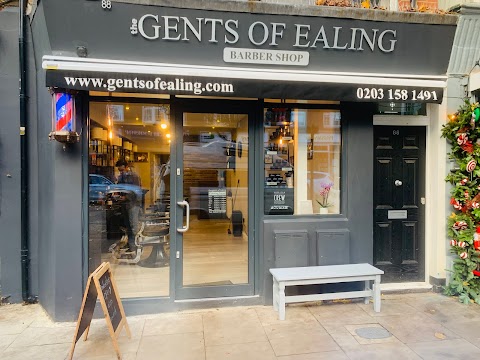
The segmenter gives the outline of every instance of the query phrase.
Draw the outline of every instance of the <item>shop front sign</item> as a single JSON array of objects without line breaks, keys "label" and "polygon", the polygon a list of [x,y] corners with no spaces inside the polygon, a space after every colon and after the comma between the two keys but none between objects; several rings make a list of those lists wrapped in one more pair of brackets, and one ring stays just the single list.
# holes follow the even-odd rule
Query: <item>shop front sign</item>
[{"label": "shop front sign", "polygon": [[[282,43],[286,48],[299,49],[329,49],[345,51],[367,51],[389,53],[394,51],[397,40],[397,31],[392,29],[381,30],[374,28],[369,29],[353,27],[334,26],[329,29],[322,25],[316,29],[308,24],[297,23],[293,24],[257,21],[246,24],[245,33],[241,33],[238,19],[207,18],[197,17],[193,19],[183,16],[161,16],[149,13],[131,20],[130,33],[135,36],[139,35],[145,39],[150,40],[181,42],[219,43],[229,47],[225,47],[223,53],[223,60],[228,63],[241,63],[308,66],[310,53],[306,51],[291,51],[274,49]],[[248,39],[249,48],[240,48],[230,47],[240,42],[243,37]],[[268,46],[270,49],[258,49],[259,46]],[[292,32],[291,36],[287,36],[286,32]],[[289,45],[287,38],[293,40]]]},{"label": "shop front sign", "polygon": [[120,60],[132,60],[145,62],[218,66],[238,66],[238,61],[254,64],[258,69],[277,65],[281,68],[297,65],[310,71],[322,71],[428,75],[445,75],[455,32],[456,24],[429,24],[383,21],[373,21],[348,18],[313,16],[295,16],[284,14],[267,14],[248,12],[234,12],[147,5],[141,3],[111,2],[111,8],[102,8],[100,1],[51,0],[43,4],[53,53],[67,54],[72,51],[72,39],[87,48],[89,58]]},{"label": "shop front sign", "polygon": [[[72,39],[86,49],[88,56],[74,66],[64,68],[47,65],[47,86],[84,90],[179,94],[184,95],[266,97],[282,98],[286,96],[301,99],[326,99],[352,101],[441,102],[447,66],[455,32],[455,24],[429,24],[366,20],[347,18],[225,11],[145,5],[141,3],[112,2],[103,8],[100,1],[51,0],[42,4],[53,54],[68,54],[72,52]],[[84,26],[87,19],[89,26]]]}]

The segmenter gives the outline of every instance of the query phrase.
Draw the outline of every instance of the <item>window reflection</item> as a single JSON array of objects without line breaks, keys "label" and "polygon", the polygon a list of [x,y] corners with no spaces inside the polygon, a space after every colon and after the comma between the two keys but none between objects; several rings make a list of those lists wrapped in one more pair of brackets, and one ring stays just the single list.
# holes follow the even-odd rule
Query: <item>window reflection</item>
[{"label": "window reflection", "polygon": [[340,175],[341,129],[340,112],[335,110],[311,109],[300,109],[278,106],[266,108],[264,112],[264,148],[265,188],[264,193],[265,215],[319,214],[340,214]]},{"label": "window reflection", "polygon": [[222,286],[248,283],[248,224],[249,220],[248,205],[248,116],[243,114],[197,113],[184,113],[183,122],[183,195],[190,205],[190,226],[188,231],[183,234],[183,285],[196,287],[205,286]]},{"label": "window reflection", "polygon": [[90,102],[89,177],[89,268],[91,272],[104,261],[110,262],[122,297],[165,296],[169,295],[169,229],[170,177],[170,109],[168,104],[127,103],[113,102]]}]

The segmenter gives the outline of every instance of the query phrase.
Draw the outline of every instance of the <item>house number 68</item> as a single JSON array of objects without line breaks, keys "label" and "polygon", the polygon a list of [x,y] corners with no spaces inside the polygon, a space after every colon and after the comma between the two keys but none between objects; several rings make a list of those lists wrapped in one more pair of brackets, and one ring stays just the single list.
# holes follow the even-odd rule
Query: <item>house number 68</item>
[{"label": "house number 68", "polygon": [[398,130],[393,130],[393,135],[399,135],[400,133],[400,131]]}]

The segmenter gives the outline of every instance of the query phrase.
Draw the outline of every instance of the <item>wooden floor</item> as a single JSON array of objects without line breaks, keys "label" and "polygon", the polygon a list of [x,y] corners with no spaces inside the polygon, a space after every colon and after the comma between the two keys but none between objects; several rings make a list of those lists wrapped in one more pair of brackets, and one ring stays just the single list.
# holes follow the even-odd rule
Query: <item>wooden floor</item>
[{"label": "wooden floor", "polygon": [[[204,286],[240,284],[248,283],[248,241],[246,236],[236,237],[228,233],[229,220],[211,220],[205,219],[199,220],[193,215],[190,220],[190,229],[184,235],[184,251],[183,256],[184,286]],[[120,294],[122,298],[169,296],[169,289],[170,267],[149,268],[136,265],[116,264],[109,253],[103,253],[101,261],[110,261]],[[150,249],[146,248],[142,258],[148,257]]]}]

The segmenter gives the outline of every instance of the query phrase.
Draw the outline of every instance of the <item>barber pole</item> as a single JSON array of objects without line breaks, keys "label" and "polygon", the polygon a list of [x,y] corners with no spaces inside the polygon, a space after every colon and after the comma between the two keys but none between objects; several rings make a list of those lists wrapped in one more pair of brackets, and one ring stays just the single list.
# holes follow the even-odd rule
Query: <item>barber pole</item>
[{"label": "barber pole", "polygon": [[52,131],[49,135],[50,139],[65,143],[78,142],[80,137],[76,131],[75,102],[75,96],[68,93],[56,92],[52,94]]},{"label": "barber pole", "polygon": [[66,132],[73,132],[73,118],[72,114],[73,110],[73,100],[72,95],[65,93],[54,93],[55,109],[55,130],[57,133]]}]

